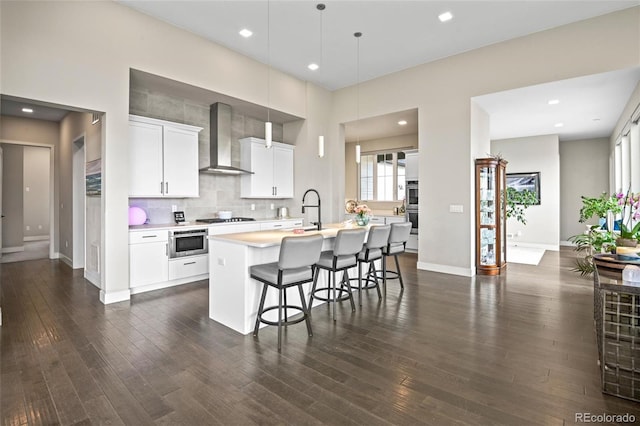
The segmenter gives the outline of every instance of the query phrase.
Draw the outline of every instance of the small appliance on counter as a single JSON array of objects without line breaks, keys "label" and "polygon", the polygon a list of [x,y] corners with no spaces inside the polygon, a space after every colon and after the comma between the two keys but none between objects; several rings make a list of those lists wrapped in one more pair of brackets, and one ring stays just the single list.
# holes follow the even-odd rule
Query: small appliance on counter
[{"label": "small appliance on counter", "polygon": [[174,219],[175,223],[179,225],[185,223],[185,215],[183,211],[175,211],[174,213],[173,211]]},{"label": "small appliance on counter", "polygon": [[223,219],[231,219],[232,217],[232,211],[219,211],[218,214],[218,218]]},{"label": "small appliance on counter", "polygon": [[289,218],[288,208],[286,207],[279,207],[277,210],[277,212],[276,217],[279,219],[285,219]]}]

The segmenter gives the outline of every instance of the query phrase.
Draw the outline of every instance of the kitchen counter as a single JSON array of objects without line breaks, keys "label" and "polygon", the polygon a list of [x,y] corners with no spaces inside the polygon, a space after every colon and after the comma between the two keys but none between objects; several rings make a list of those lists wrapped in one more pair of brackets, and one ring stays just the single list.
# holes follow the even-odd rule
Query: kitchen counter
[{"label": "kitchen counter", "polygon": [[320,234],[325,238],[334,238],[340,229],[358,228],[358,226],[340,223],[324,225],[323,229],[319,231],[312,227],[306,227],[304,234],[295,234],[292,229],[283,229],[252,232],[238,233],[222,235],[209,236],[209,240],[216,240],[259,248],[266,248],[280,245],[283,238],[289,236],[296,236]]},{"label": "kitchen counter", "polygon": [[290,220],[302,220],[302,218],[289,217],[287,218],[274,218],[267,219],[256,219],[255,221],[235,222],[229,222],[215,223],[211,224],[207,223],[191,221],[184,224],[179,225],[175,223],[155,224],[133,225],[128,226],[130,231],[166,230],[201,228],[206,228],[214,226],[224,226],[231,225],[256,223],[275,222]]},{"label": "kitchen counter", "polygon": [[[253,265],[278,261],[281,241],[285,237],[319,234],[324,237],[323,250],[331,250],[338,230],[348,228],[357,228],[356,225],[338,223],[326,225],[322,231],[309,230],[302,234],[294,234],[292,230],[273,230],[209,236],[209,314],[210,318],[243,334],[249,334],[254,328],[262,286],[260,282],[253,280],[249,274],[249,268]],[[268,291],[265,306],[277,305],[277,292]],[[299,305],[301,300],[298,292],[292,292],[287,295],[290,304]],[[303,293],[308,297],[312,283],[303,285]],[[325,282],[326,271],[320,271],[319,282]],[[357,272],[351,271],[350,276],[357,276]],[[291,310],[292,316],[297,312]]]}]

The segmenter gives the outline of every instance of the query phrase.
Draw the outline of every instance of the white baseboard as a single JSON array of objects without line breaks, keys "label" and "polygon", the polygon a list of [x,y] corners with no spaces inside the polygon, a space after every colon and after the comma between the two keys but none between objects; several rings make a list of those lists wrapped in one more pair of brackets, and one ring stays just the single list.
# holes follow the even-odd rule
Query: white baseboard
[{"label": "white baseboard", "polygon": [[3,247],[2,249],[2,253],[10,253],[21,252],[25,251],[25,247],[23,246],[16,246],[14,247]]},{"label": "white baseboard", "polygon": [[417,269],[425,270],[435,272],[461,276],[467,277],[471,277],[474,275],[472,269],[468,268],[452,267],[454,266],[436,264],[424,262],[417,262]]},{"label": "white baseboard", "polygon": [[84,272],[84,278],[88,281],[93,285],[99,289],[101,289],[100,276],[97,272],[93,271],[89,271],[85,269]]},{"label": "white baseboard", "polygon": [[41,235],[39,236],[28,236],[23,238],[23,241],[42,241],[49,240],[49,235]]},{"label": "white baseboard", "polygon": [[131,300],[130,299],[130,289],[125,289],[127,290],[123,290],[115,292],[110,292],[108,293],[103,290],[100,290],[100,300],[104,305],[108,304]]},{"label": "white baseboard", "polygon": [[145,292],[152,291],[175,286],[194,282],[209,278],[209,273],[206,274],[168,281],[137,287],[130,288],[131,295]]},{"label": "white baseboard", "polygon": [[562,246],[575,247],[576,245],[575,243],[568,241],[560,241],[560,244],[558,245]]},{"label": "white baseboard", "polygon": [[532,243],[520,242],[509,242],[507,245],[507,251],[509,247],[510,246],[514,246],[526,248],[534,248],[555,251],[559,251],[559,245],[549,244]]},{"label": "white baseboard", "polygon": [[60,260],[71,268],[73,269],[73,263],[71,259],[65,255],[61,253],[57,253],[58,257]]}]

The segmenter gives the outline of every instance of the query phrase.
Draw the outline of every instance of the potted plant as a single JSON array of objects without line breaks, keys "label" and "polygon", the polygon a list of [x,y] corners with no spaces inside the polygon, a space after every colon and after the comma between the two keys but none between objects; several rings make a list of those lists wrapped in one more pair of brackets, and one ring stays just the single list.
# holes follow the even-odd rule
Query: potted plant
[{"label": "potted plant", "polygon": [[[628,190],[626,195],[622,193],[617,193],[615,197],[618,201],[618,205],[621,206],[622,218],[620,221],[620,234],[616,241],[616,246],[631,247],[636,247],[638,243],[638,238],[640,235],[640,212],[640,194],[634,194]],[[638,221],[634,226],[633,221]]]},{"label": "potted plant", "polygon": [[[595,216],[601,219],[606,219],[610,211],[613,215],[620,213],[622,209],[619,203],[619,199],[616,195],[610,196],[604,192],[598,197],[591,197],[581,196],[583,205],[580,211],[580,217],[579,222],[583,223]],[[613,229],[608,229],[609,231],[613,231]]]},{"label": "potted plant", "polygon": [[570,237],[568,240],[576,245],[575,251],[584,253],[584,258],[576,258],[576,266],[572,271],[579,272],[583,276],[591,274],[594,271],[593,258],[594,253],[609,252],[614,250],[616,246],[616,236],[613,232],[601,229],[600,225],[592,225],[587,232]]},{"label": "potted plant", "polygon": [[511,187],[506,187],[506,218],[513,218],[525,225],[526,226],[525,209],[538,202],[535,193],[532,191],[527,190],[519,191]]}]

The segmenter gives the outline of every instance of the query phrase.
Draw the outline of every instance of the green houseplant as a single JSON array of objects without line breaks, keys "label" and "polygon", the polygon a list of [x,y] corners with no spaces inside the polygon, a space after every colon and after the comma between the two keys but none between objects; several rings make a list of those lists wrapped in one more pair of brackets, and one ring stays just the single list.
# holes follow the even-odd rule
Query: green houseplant
[{"label": "green houseplant", "polygon": [[506,218],[513,218],[526,226],[525,210],[532,205],[536,204],[538,201],[534,192],[528,190],[518,191],[511,187],[506,187]]},{"label": "green houseplant", "polygon": [[576,245],[576,251],[585,255],[576,259],[576,266],[572,270],[579,273],[583,276],[589,275],[594,271],[593,258],[594,253],[609,252],[616,248],[616,236],[613,232],[601,229],[600,225],[592,225],[587,232],[570,237],[568,240]]},{"label": "green houseplant", "polygon": [[604,192],[598,197],[591,197],[581,196],[583,205],[580,211],[580,217],[579,222],[583,223],[595,216],[602,219],[607,217],[608,212],[612,212],[614,215],[622,211],[619,200],[616,195],[610,196]]}]

